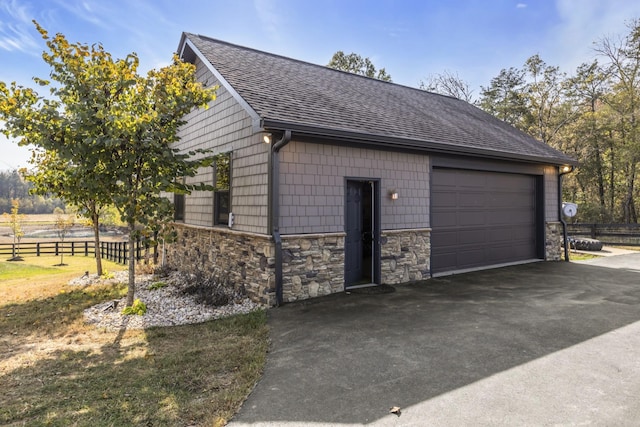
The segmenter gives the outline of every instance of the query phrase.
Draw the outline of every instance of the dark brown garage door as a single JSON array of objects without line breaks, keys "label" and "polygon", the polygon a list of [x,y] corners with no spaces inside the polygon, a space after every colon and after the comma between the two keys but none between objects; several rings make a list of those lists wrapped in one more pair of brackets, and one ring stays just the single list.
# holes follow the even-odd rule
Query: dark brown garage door
[{"label": "dark brown garage door", "polygon": [[536,234],[536,178],[530,175],[438,168],[432,170],[431,209],[431,269],[433,274],[481,267],[526,260],[537,258]]}]

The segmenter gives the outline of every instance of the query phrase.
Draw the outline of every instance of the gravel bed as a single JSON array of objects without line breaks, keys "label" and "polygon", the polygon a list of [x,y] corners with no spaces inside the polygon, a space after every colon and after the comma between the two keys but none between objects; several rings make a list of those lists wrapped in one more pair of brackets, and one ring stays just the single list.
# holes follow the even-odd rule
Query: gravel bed
[{"label": "gravel bed", "polygon": [[[122,315],[121,312],[125,305],[126,298],[104,302],[84,310],[85,322],[92,324],[99,328],[105,328],[109,330],[134,329],[140,329],[198,323],[229,316],[248,313],[262,307],[247,298],[240,299],[219,308],[197,303],[193,297],[182,292],[185,277],[175,272],[171,277],[154,280],[153,275],[144,275],[136,276],[136,293],[135,298],[145,303],[148,311],[143,315]],[[87,275],[70,281],[69,284],[83,286],[108,283],[126,283],[128,279],[127,271],[115,273],[112,279],[103,279],[96,275]],[[150,289],[154,283],[159,281],[165,282],[166,286],[155,289]]]}]

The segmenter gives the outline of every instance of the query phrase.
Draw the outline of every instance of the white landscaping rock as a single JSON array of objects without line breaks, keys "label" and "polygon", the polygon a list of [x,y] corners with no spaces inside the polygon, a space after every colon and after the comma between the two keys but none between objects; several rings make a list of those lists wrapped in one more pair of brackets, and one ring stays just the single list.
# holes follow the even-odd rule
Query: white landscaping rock
[{"label": "white landscaping rock", "polygon": [[[168,278],[158,279],[168,285],[154,290],[149,289],[154,282],[152,275],[136,276],[136,299],[140,299],[148,307],[145,315],[122,315],[121,312],[124,307],[126,298],[102,303],[84,310],[85,321],[99,328],[105,328],[109,330],[132,329],[141,329],[199,323],[214,319],[240,314],[245,314],[260,309],[260,305],[246,298],[220,307],[214,307],[197,303],[193,297],[182,292],[183,281],[178,273]],[[113,279],[103,280],[96,275],[72,280],[69,284],[78,285],[84,285],[108,283],[126,283],[128,279],[127,272],[116,272]]]}]

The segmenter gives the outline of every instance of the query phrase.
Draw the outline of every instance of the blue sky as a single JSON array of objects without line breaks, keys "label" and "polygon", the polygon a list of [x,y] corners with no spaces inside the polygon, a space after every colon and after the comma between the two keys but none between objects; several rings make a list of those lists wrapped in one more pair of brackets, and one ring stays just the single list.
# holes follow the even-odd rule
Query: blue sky
[{"label": "blue sky", "polygon": [[[182,31],[202,34],[230,42],[318,64],[327,64],[335,51],[355,52],[371,59],[377,67],[384,67],[396,83],[416,87],[431,74],[447,70],[456,73],[473,86],[475,94],[504,68],[521,67],[528,57],[538,53],[543,60],[571,74],[578,65],[593,58],[592,43],[604,36],[624,35],[628,31],[624,24],[634,18],[640,18],[640,1],[626,0],[284,0],[0,0],[0,81],[33,86],[31,76],[48,77],[48,69],[40,57],[45,45],[30,21],[35,19],[52,34],[62,32],[71,42],[100,43],[117,58],[136,51],[141,61],[141,72],[166,65],[176,49]],[[28,166],[29,151],[0,136],[0,170]]]}]

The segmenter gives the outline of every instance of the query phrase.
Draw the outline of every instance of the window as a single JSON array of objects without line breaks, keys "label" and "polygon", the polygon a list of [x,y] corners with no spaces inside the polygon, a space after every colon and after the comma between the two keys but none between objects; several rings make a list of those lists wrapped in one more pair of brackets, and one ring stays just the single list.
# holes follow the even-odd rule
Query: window
[{"label": "window", "polygon": [[[184,221],[185,217],[185,195],[183,194],[174,193],[174,221]],[[175,180],[177,184],[184,184],[185,182],[184,176]]]},{"label": "window", "polygon": [[174,221],[184,221],[185,211],[185,194],[174,194]]},{"label": "window", "polygon": [[214,225],[223,224],[228,224],[229,216],[231,209],[230,189],[231,187],[231,153],[229,152],[217,155],[213,164],[214,168]]}]

